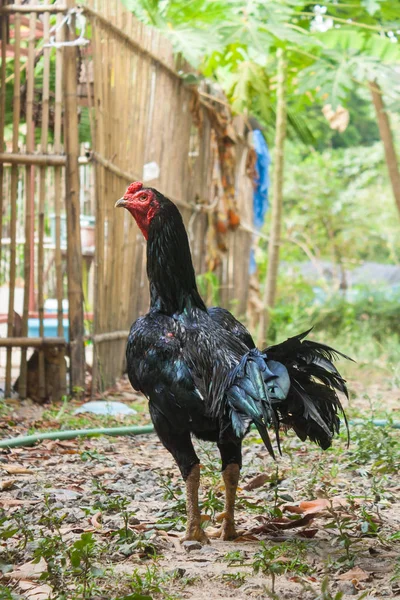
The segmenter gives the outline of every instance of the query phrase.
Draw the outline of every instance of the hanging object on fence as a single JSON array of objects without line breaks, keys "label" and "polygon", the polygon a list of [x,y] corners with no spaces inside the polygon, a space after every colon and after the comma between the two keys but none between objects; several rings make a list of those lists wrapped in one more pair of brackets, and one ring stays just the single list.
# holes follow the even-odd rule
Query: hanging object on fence
[{"label": "hanging object on fence", "polygon": [[[261,129],[261,126],[255,118],[249,118],[249,124],[252,129],[252,141],[254,153],[249,152],[247,171],[249,175],[253,180],[254,189],[253,196],[253,224],[256,229],[261,229],[264,223],[266,214],[269,207],[269,167],[271,160],[268,146]],[[250,274],[254,274],[257,268],[254,253],[254,246],[250,254],[250,263],[249,268]]]},{"label": "hanging object on fence", "polygon": [[255,165],[256,177],[255,182],[255,187],[253,196],[254,224],[256,228],[261,228],[264,223],[266,213],[269,207],[268,190],[269,192],[269,174],[270,156],[268,146],[262,133],[261,130],[253,130],[253,140],[255,152],[257,157]]},{"label": "hanging object on fence", "polygon": [[[50,33],[54,33],[50,37],[49,43],[43,45],[44,48],[50,47],[51,48],[59,48],[71,46],[85,46],[89,44],[90,40],[84,37],[86,30],[86,19],[83,13],[83,8],[71,8],[67,13],[63,20],[59,24],[54,26],[50,29]],[[76,16],[76,24],[79,29],[79,35],[75,40],[69,41],[56,42],[56,33],[66,24],[69,28],[71,25],[73,16]]]},{"label": "hanging object on fence", "polygon": [[339,132],[339,133],[343,133],[347,128],[350,120],[349,111],[339,104],[334,111],[331,104],[327,104],[322,108],[322,112],[329,124],[330,128]]}]

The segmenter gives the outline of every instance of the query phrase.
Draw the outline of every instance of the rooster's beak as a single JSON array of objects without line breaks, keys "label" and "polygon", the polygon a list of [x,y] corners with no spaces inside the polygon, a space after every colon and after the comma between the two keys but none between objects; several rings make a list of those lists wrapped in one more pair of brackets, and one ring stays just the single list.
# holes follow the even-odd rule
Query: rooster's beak
[{"label": "rooster's beak", "polygon": [[126,201],[123,197],[116,201],[114,208],[115,207],[125,207],[126,205]]}]

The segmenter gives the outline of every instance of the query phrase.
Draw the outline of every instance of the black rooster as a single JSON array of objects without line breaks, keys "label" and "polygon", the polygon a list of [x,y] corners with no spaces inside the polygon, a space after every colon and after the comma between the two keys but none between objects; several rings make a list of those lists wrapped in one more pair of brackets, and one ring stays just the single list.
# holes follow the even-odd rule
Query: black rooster
[{"label": "black rooster", "polygon": [[218,307],[207,309],[198,291],[186,232],[181,215],[176,206],[159,192],[136,182],[129,186],[124,197],[117,201],[115,207],[125,207],[133,216],[147,241],[147,272],[150,284],[151,305],[148,314],[137,319],[130,331],[126,354],[129,379],[134,388],[146,395],[153,424],[161,441],[174,457],[186,483],[187,495],[187,527],[185,539],[206,542],[208,538],[202,528],[198,500],[200,473],[199,461],[191,440],[191,435],[217,443],[222,458],[222,474],[226,490],[224,517],[221,532],[221,539],[235,538],[234,505],[242,460],[241,443],[253,422],[261,437],[270,454],[275,456],[266,427],[273,424],[279,448],[278,429],[280,424],[293,428],[302,441],[309,438],[325,449],[330,446],[333,435],[339,431],[338,410],[343,410],[335,390],[347,394],[345,383],[332,363],[339,353],[324,345],[304,340],[305,333],[262,351],[257,349],[248,330],[226,310]]}]

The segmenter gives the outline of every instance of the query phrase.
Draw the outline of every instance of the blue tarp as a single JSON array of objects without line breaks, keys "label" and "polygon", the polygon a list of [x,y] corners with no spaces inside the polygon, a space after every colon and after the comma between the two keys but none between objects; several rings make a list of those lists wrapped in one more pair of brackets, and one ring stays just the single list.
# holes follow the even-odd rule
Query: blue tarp
[{"label": "blue tarp", "polygon": [[254,220],[254,225],[258,228],[262,227],[269,204],[268,200],[269,174],[270,156],[268,146],[262,133],[260,130],[253,130],[253,140],[254,146],[257,156],[256,168],[257,176],[256,182],[257,187],[255,188],[253,198]]},{"label": "blue tarp", "polygon": [[[268,146],[262,133],[260,130],[255,129],[253,132],[253,141],[255,150],[257,155],[257,159],[255,167],[257,173],[255,182],[256,186],[253,195],[253,220],[255,228],[260,229],[264,223],[265,215],[269,206],[268,196],[269,184],[269,166],[271,161]],[[254,249],[252,249],[250,259],[250,274],[256,273],[256,264],[254,254]]]}]

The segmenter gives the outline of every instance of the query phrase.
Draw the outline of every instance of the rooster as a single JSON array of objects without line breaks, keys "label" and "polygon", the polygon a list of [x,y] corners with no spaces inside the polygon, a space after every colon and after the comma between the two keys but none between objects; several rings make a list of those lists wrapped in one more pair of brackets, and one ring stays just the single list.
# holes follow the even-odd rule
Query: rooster
[{"label": "rooster", "polygon": [[190,436],[217,443],[220,452],[225,493],[225,505],[220,537],[225,540],[235,539],[234,505],[242,460],[241,446],[243,438],[254,424],[271,456],[276,457],[268,432],[268,426],[274,427],[279,451],[279,426],[291,427],[301,440],[311,439],[326,450],[340,427],[339,412],[344,412],[336,392],[347,394],[345,382],[333,364],[338,355],[347,357],[327,346],[305,339],[308,331],[262,351],[257,349],[249,332],[230,312],[219,307],[207,309],[198,291],[186,230],[179,209],[156,189],[144,187],[141,182],[133,182],[115,206],[125,208],[130,212],[147,241],[147,271],[150,287],[150,311],[135,321],[130,331],[126,353],[128,376],[134,389],[143,393],[148,399],[151,418],[160,440],[176,461],[186,485],[187,501],[187,525],[184,540],[195,540],[207,544],[208,538],[202,527],[198,495],[200,480],[200,465]]}]

